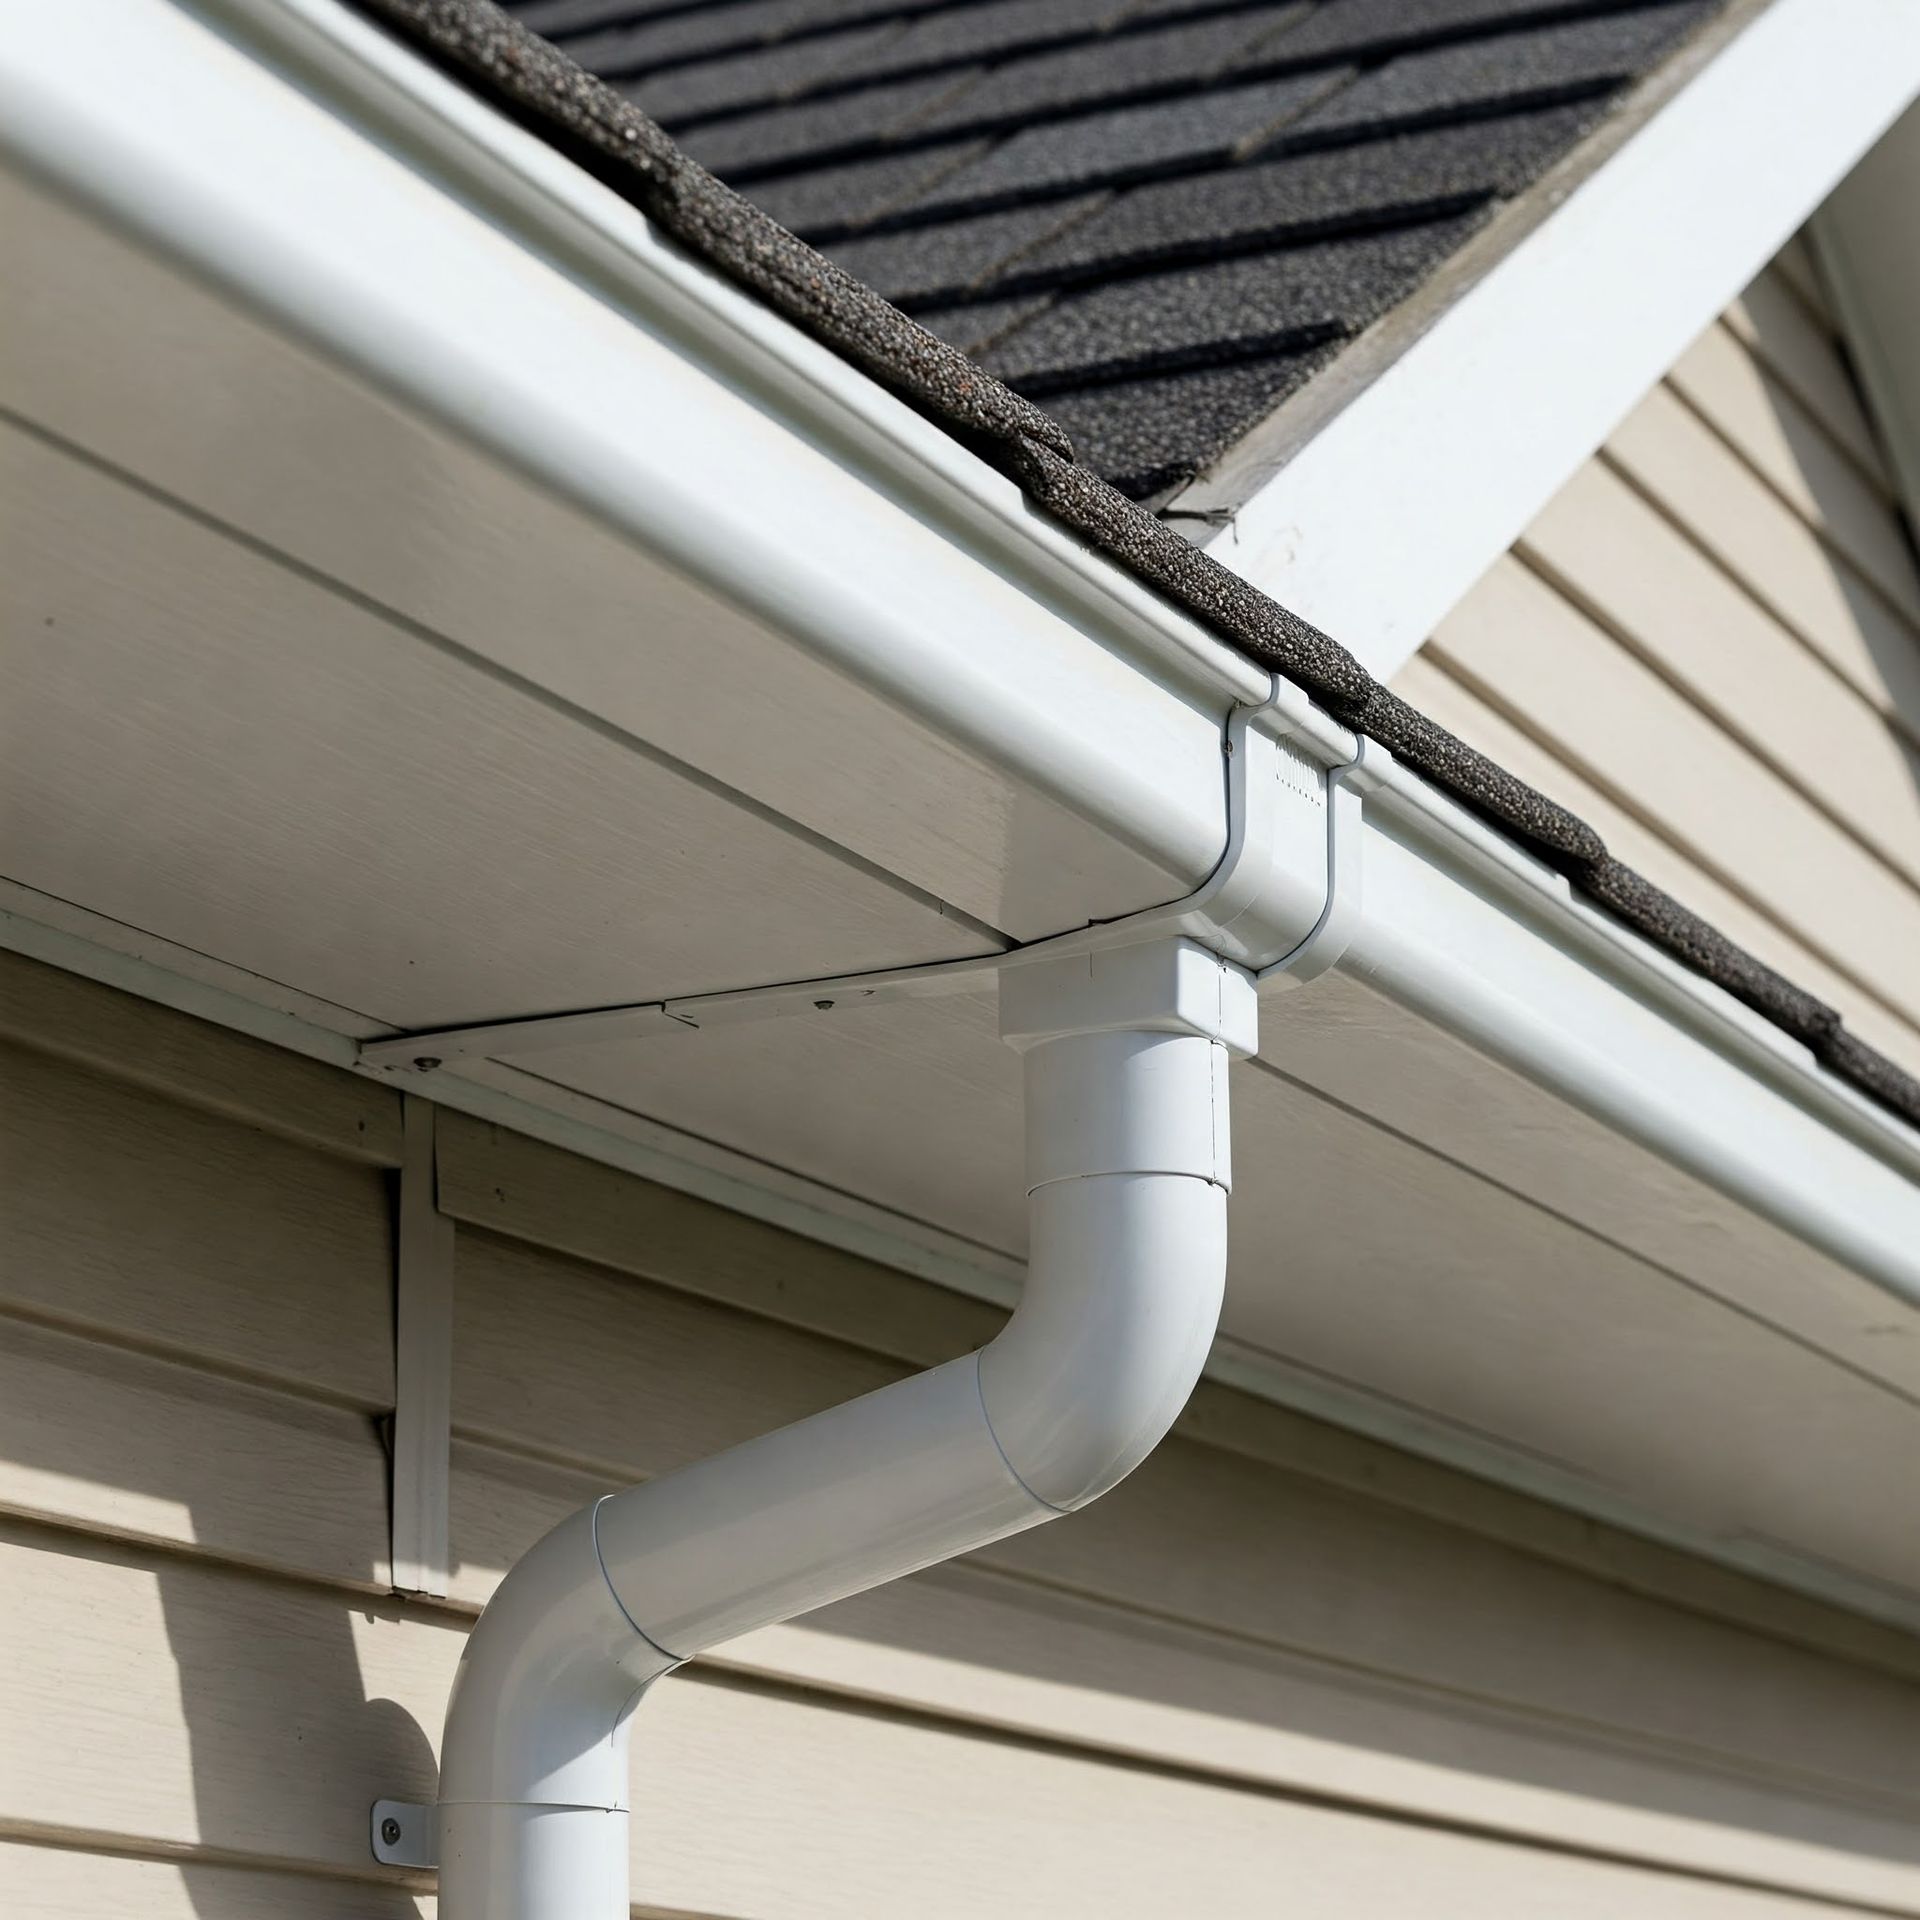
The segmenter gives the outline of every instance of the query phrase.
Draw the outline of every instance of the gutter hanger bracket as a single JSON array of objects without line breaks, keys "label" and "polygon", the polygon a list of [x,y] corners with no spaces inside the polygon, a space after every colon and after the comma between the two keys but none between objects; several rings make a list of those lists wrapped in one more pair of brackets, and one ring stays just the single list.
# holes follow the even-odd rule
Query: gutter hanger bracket
[{"label": "gutter hanger bracket", "polygon": [[1353,758],[1326,770],[1326,895],[1322,910],[1311,928],[1294,948],[1255,973],[1256,982],[1293,988],[1319,978],[1339,961],[1362,917],[1362,795],[1384,784],[1389,754],[1364,736],[1357,736]]},{"label": "gutter hanger bracket", "polygon": [[[409,1033],[361,1042],[356,1064],[384,1075],[424,1076],[466,1058],[511,1058],[536,1052],[614,1043],[808,1013],[821,1013],[964,991],[1016,964],[1133,946],[1157,937],[1184,936],[1238,964],[1253,968],[1274,945],[1268,925],[1281,863],[1276,819],[1283,783],[1279,764],[1295,739],[1306,750],[1295,757],[1325,766],[1331,756],[1353,753],[1325,769],[1327,876],[1324,903],[1300,942],[1255,975],[1303,982],[1336,962],[1359,912],[1359,800],[1364,772],[1387,755],[1364,740],[1354,740],[1315,709],[1304,693],[1276,676],[1264,701],[1234,707],[1222,736],[1228,834],[1220,860],[1198,888],[1180,899],[999,952],[942,961],[579,1011]],[[1289,898],[1283,917],[1297,926],[1303,903]]]}]

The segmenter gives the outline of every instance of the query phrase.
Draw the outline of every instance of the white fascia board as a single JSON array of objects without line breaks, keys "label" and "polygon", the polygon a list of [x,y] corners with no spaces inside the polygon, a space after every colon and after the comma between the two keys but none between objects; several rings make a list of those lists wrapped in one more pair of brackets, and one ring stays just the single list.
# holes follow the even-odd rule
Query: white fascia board
[{"label": "white fascia board", "polygon": [[1910,518],[1920,518],[1920,247],[1915,209],[1920,209],[1920,107],[1913,107],[1894,126],[1824,204],[1812,225],[1815,249]]},{"label": "white fascia board", "polygon": [[[37,8],[0,39],[0,148],[322,352],[701,577],[752,588],[769,623],[957,739],[986,745],[1039,780],[1067,767],[1087,830],[1155,847],[1189,888],[1203,880],[1222,848],[1219,733],[1230,708],[1264,696],[1267,676],[1030,508],[1011,484],[852,369],[652,234],[633,210],[330,0],[225,0],[219,15],[301,76],[305,98],[168,0],[101,0],[89,9]],[[1769,1026],[1573,898],[1564,884],[1397,768],[1365,809],[1366,913],[1346,967],[1909,1301],[1920,1297],[1920,1140]],[[838,1239],[833,1203],[785,1191],[777,1205],[798,1230]],[[724,1183],[753,1212],[740,1170],[659,1164],[652,1177]],[[1339,757],[1338,728],[1293,735],[1327,762]],[[854,1244],[874,1250],[872,1211],[848,1205]],[[1164,742],[1159,757],[1115,755],[1114,736]],[[451,1082],[441,1098],[499,1100],[497,1089]],[[927,1272],[927,1249],[900,1242],[899,1263]],[[536,1100],[530,1080],[504,1069],[518,1103]],[[1636,1039],[1608,1060],[1608,1038],[1629,1023]]]},{"label": "white fascia board", "polygon": [[1269,476],[1249,471],[1254,444],[1178,497],[1180,509],[1232,514],[1206,544],[1213,556],[1340,640],[1379,678],[1389,679],[1692,341],[1731,302],[1920,90],[1920,11],[1907,0],[1774,0],[1657,111]]}]

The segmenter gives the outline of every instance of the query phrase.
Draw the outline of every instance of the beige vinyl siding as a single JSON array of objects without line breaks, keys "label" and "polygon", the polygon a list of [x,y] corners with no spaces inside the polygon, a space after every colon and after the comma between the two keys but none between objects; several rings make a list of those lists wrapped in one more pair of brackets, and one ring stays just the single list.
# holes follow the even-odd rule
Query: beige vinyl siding
[{"label": "beige vinyl siding", "polygon": [[[996,1325],[991,1309],[456,1115],[437,1117],[438,1194],[456,1239],[452,1595],[442,1603],[390,1592],[382,1417],[391,1401],[397,1099],[391,1092],[15,958],[0,955],[0,1176],[0,1626],[10,1658],[0,1717],[0,1908],[22,1920],[127,1912],[224,1920],[431,1914],[430,1881],[370,1861],[365,1809],[376,1795],[430,1796],[440,1712],[464,1631],[505,1567],[550,1521],[601,1487],[659,1471],[977,1343]],[[1162,1455],[1088,1514],[741,1642],[660,1685],[637,1722],[634,1885],[641,1912],[780,1920],[856,1915],[1481,1917],[1490,1912],[1723,1920],[1920,1909],[1920,1644],[1244,1397],[1206,1388]]]},{"label": "beige vinyl siding", "polygon": [[1838,1007],[1859,1036],[1920,1072],[1920,577],[1886,464],[1850,377],[1811,260],[1797,241],[1687,353],[1445,622],[1397,682],[1409,700],[1591,820],[1619,854],[1782,972]]}]

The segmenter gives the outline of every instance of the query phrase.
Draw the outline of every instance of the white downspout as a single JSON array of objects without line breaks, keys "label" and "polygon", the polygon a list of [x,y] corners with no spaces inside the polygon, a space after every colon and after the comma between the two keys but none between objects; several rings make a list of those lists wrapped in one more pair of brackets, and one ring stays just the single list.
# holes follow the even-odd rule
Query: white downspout
[{"label": "white downspout", "polygon": [[1150,1452],[1182,1409],[1206,1359],[1222,1302],[1229,1175],[1227,1061],[1255,1049],[1256,1007],[1251,977],[1186,939],[1011,966],[1001,978],[1001,1034],[1024,1054],[1031,1245],[1025,1294],[1007,1326],[988,1347],[578,1511],[541,1540],[505,1577],[469,1640],[453,1686],[443,1745],[439,1824],[442,1920],[623,1920],[628,1911],[627,1722],[649,1682],[708,1647],[1069,1512],[1111,1487]]}]

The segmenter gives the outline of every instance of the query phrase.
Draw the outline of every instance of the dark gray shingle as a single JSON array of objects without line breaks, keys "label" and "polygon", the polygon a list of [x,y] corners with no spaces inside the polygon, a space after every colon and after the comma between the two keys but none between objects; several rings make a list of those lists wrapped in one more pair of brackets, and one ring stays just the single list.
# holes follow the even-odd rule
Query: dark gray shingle
[{"label": "dark gray shingle", "polygon": [[575,37],[547,28],[568,55],[593,70],[613,76],[644,73],[656,67],[688,61],[699,56],[740,52],[781,38],[808,24],[823,13],[823,0],[744,0],[724,8],[702,8],[692,12],[674,12],[636,22],[627,20]]},{"label": "dark gray shingle", "polygon": [[622,81],[621,90],[647,113],[664,122],[679,121],[793,97],[831,77],[863,54],[871,54],[901,32],[898,22],[886,21],[833,34],[808,37],[716,60],[678,67]]},{"label": "dark gray shingle", "polygon": [[1138,499],[1159,493],[1201,472],[1242,434],[1246,420],[1266,414],[1332,360],[1339,345],[1328,345],[1187,372],[1096,385],[1049,395],[1043,406],[1075,443],[1082,460],[1123,492]]},{"label": "dark gray shingle", "polygon": [[1635,0],[1609,7],[1606,0],[1325,0],[1287,39],[1283,52],[1289,59],[1346,59],[1401,51],[1414,46],[1479,35],[1493,35],[1535,25],[1570,21],[1610,11],[1623,13]]},{"label": "dark gray shingle", "polygon": [[1097,195],[1078,200],[1047,203],[944,224],[845,240],[828,247],[828,258],[896,303],[927,305],[957,300],[990,281],[1028,249],[1049,238],[1099,205]]},{"label": "dark gray shingle", "polygon": [[971,71],[920,77],[855,92],[793,102],[701,123],[680,136],[684,147],[696,160],[720,173],[742,179],[791,166],[844,158],[880,146],[887,135],[972,79]]},{"label": "dark gray shingle", "polygon": [[1511,119],[1493,120],[1250,165],[1127,192],[1051,242],[1035,248],[995,281],[1009,288],[1088,278],[1280,244],[1336,228],[1362,228],[1460,212],[1525,183],[1578,137],[1596,115],[1589,103]]},{"label": "dark gray shingle", "polygon": [[1349,333],[1392,305],[1456,249],[1475,222],[1470,218],[1436,222],[1109,284],[1057,300],[982,356],[988,369],[1032,396],[1092,379],[1276,353]]},{"label": "dark gray shingle", "polygon": [[754,201],[789,229],[801,231],[860,224],[920,195],[983,151],[984,142],[964,141],[952,146],[913,148],[819,170],[782,176],[759,184],[753,190]]},{"label": "dark gray shingle", "polygon": [[1441,120],[1458,114],[1543,101],[1570,91],[1618,82],[1644,67],[1704,16],[1712,0],[1686,0],[1679,4],[1451,45],[1390,60],[1301,117],[1289,131],[1289,137],[1338,132],[1342,135]]},{"label": "dark gray shingle", "polygon": [[1325,73],[1293,76],[1030,128],[997,145],[983,159],[944,179],[937,191],[921,196],[916,211],[989,207],[1039,195],[1141,180],[1208,161],[1225,164],[1323,97],[1347,76],[1337,69]]},{"label": "dark gray shingle", "polygon": [[957,131],[986,127],[1015,128],[1206,81],[1282,26],[1296,22],[1304,8],[1295,0],[1290,4],[1265,5],[1150,32],[1115,33],[1083,45],[998,66],[923,122],[928,130]]},{"label": "dark gray shingle", "polygon": [[938,337],[968,353],[977,354],[982,347],[1042,311],[1050,304],[1046,296],[1031,296],[1020,300],[977,302],[961,306],[925,310],[917,315],[920,323]]}]

